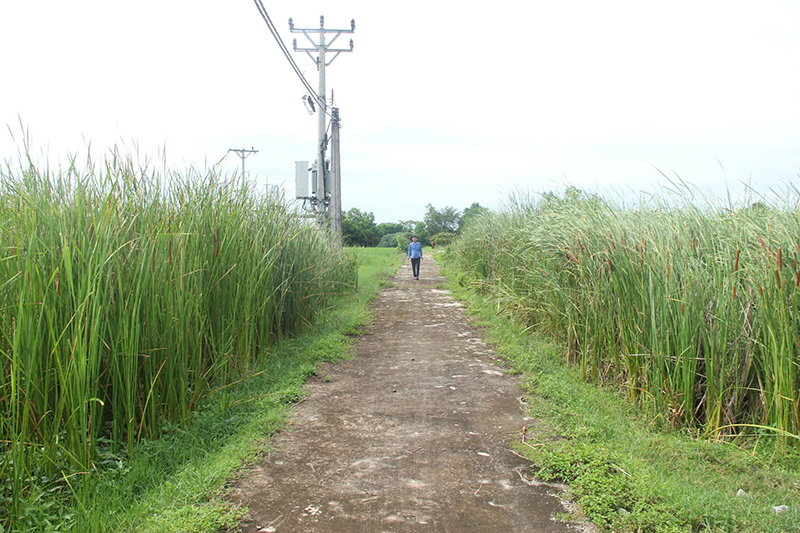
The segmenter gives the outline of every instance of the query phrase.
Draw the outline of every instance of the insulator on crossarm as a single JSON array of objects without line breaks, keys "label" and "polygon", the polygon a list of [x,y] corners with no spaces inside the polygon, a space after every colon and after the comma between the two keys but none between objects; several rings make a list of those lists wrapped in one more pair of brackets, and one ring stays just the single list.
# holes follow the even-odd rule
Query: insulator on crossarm
[{"label": "insulator on crossarm", "polygon": [[351,19],[351,30],[353,30],[354,32],[355,27],[355,23],[354,19]]},{"label": "insulator on crossarm", "polygon": [[323,28],[324,26],[324,16],[320,16],[320,27]]},{"label": "insulator on crossarm", "polygon": [[290,30],[294,29],[293,20],[292,18],[289,18],[289,22],[288,20]]}]

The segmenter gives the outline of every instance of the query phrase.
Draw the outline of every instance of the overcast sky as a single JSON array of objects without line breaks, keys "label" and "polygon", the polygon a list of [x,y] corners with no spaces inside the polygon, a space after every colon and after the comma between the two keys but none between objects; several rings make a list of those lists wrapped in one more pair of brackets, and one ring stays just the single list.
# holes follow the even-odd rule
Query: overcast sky
[{"label": "overcast sky", "polygon": [[[373,212],[378,223],[423,218],[426,203],[463,209],[475,202],[494,208],[515,190],[548,191],[571,185],[595,191],[653,191],[676,175],[703,190],[741,192],[745,183],[768,194],[800,179],[800,1],[519,1],[468,3],[449,0],[390,2],[370,0],[263,2],[289,49],[293,38],[287,22],[291,16],[297,27],[317,28],[322,14],[327,28],[348,28],[355,18],[357,31],[336,43],[345,47],[352,36],[356,50],[340,55],[327,70],[328,90],[333,89],[341,117],[343,207]],[[60,162],[90,146],[97,156],[116,144],[154,159],[163,149],[172,168],[217,163],[231,147],[260,150],[246,160],[247,173],[261,184],[285,184],[289,195],[294,197],[294,160],[314,160],[318,120],[303,107],[304,88],[284,58],[252,0],[106,0],[36,1],[0,1],[0,160],[16,160],[24,128],[38,157]],[[313,87],[317,86],[317,68],[303,52],[293,55]],[[220,165],[228,172],[240,168],[240,159],[231,153]]]}]

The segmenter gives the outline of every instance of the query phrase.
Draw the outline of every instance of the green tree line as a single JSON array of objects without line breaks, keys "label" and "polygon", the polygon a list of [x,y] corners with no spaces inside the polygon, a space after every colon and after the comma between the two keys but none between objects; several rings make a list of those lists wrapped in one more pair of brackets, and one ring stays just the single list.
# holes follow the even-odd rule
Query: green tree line
[{"label": "green tree line", "polygon": [[391,247],[404,246],[410,239],[411,235],[416,235],[422,244],[428,246],[433,241],[440,245],[447,245],[473,220],[489,210],[476,202],[462,211],[450,206],[438,209],[431,204],[427,204],[424,218],[420,221],[410,220],[376,224],[374,214],[354,207],[344,213],[342,218],[343,238],[344,243],[349,246],[378,247]]}]

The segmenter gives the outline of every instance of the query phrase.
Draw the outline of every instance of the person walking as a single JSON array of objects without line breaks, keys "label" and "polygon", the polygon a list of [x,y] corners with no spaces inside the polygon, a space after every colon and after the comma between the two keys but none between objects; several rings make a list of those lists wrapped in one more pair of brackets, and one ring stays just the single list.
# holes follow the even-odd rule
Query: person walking
[{"label": "person walking", "polygon": [[412,240],[409,244],[408,251],[408,259],[410,259],[412,268],[412,275],[414,280],[419,280],[420,264],[423,256],[422,251],[422,244],[418,240],[417,236],[412,236]]}]

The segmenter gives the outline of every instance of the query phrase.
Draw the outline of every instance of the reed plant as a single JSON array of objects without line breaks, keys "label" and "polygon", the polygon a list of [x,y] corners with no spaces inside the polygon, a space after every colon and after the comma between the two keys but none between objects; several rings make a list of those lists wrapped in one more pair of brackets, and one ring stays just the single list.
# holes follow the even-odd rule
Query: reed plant
[{"label": "reed plant", "polygon": [[510,313],[530,327],[551,334],[562,342],[570,360],[579,366],[584,379],[618,388],[655,418],[715,438],[770,435],[781,446],[796,444],[800,433],[800,385],[797,362],[800,358],[800,192],[790,188],[782,199],[739,206],[701,199],[692,190],[669,191],[628,206],[570,188],[562,195],[513,194],[503,209],[482,215],[447,251],[446,266],[459,272],[461,283],[494,295],[498,313]]},{"label": "reed plant", "polygon": [[141,438],[156,438],[164,425],[188,424],[191,412],[210,391],[219,391],[246,375],[255,361],[268,356],[275,342],[313,325],[315,315],[332,295],[347,293],[355,284],[355,269],[333,240],[276,196],[257,194],[254,184],[219,172],[216,168],[178,172],[144,163],[115,149],[101,163],[90,159],[81,168],[74,159],[56,171],[27,159],[0,168],[0,439],[0,523],[11,531],[23,523],[26,510],[44,490],[80,491],[83,477],[96,473],[98,449],[130,451]]}]

